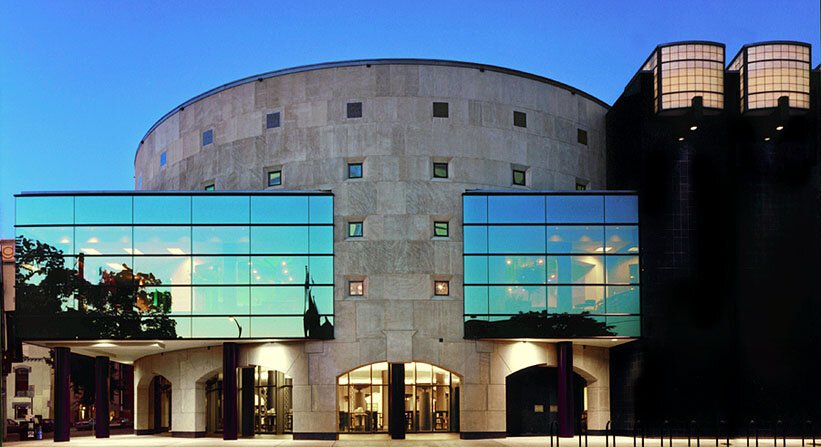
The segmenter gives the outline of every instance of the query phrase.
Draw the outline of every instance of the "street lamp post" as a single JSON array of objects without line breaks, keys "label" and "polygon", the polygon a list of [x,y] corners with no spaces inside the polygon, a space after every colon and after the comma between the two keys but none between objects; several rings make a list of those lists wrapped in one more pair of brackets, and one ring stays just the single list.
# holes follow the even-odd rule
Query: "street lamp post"
[{"label": "street lamp post", "polygon": [[241,338],[242,331],[242,327],[234,316],[229,316],[228,319],[234,322],[236,325],[238,329],[238,338]]}]

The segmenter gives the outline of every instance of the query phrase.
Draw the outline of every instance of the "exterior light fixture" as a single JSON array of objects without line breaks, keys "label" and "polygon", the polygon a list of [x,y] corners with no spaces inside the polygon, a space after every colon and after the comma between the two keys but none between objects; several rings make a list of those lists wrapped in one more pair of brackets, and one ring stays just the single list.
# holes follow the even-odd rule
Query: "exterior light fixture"
[{"label": "exterior light fixture", "polygon": [[770,141],[772,139],[769,137],[765,137],[764,139],[765,143],[766,141]]},{"label": "exterior light fixture", "polygon": [[241,338],[242,331],[242,327],[234,316],[229,316],[228,318],[229,320],[234,322],[236,325],[238,329],[238,337],[236,338]]},{"label": "exterior light fixture", "polygon": [[689,130],[694,131],[698,129],[698,126],[696,125],[694,125],[689,128],[691,129]]},{"label": "exterior light fixture", "polygon": [[684,141],[684,137],[679,137],[678,140],[679,142]]},{"label": "exterior light fixture", "polygon": [[784,126],[782,125],[780,125],[776,127],[776,130],[779,131],[783,130]]}]

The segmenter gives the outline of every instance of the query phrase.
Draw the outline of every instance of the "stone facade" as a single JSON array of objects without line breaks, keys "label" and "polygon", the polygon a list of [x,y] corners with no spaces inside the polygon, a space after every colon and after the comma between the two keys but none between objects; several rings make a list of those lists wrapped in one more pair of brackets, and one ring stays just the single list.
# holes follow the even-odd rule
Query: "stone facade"
[{"label": "stone facade", "polygon": [[[255,77],[192,100],[165,116],[144,138],[135,157],[135,183],[139,190],[199,190],[212,183],[216,190],[253,190],[267,188],[267,170],[282,170],[282,190],[330,189],[335,197],[335,340],[269,344],[242,344],[240,364],[270,364],[293,378],[294,432],[327,433],[337,432],[336,379],[345,372],[373,362],[426,362],[450,370],[463,378],[460,419],[462,432],[505,432],[505,376],[522,368],[538,364],[556,366],[555,344],[463,340],[461,194],[469,189],[575,190],[578,182],[594,189],[605,189],[605,115],[608,107],[585,93],[549,80],[496,67],[437,61],[339,63]],[[172,352],[135,361],[137,429],[145,426],[141,400],[153,374],[163,374],[175,387],[173,431],[202,432],[205,413],[193,404],[200,400],[203,377],[220,367],[220,346],[208,349]],[[590,429],[603,429],[609,417],[608,349],[582,345],[575,346],[578,372],[589,381]],[[348,221],[364,221],[364,238],[346,238]],[[348,279],[365,279],[365,296],[348,296]],[[449,238],[433,237],[433,221],[449,221]],[[346,118],[346,103],[362,102],[362,118]],[[363,178],[347,179],[347,163],[363,163]],[[449,280],[450,296],[434,296],[434,280]],[[433,178],[433,162],[448,162],[448,179]],[[433,117],[432,102],[448,102],[448,118]],[[526,170],[527,186],[512,185],[512,169]],[[266,129],[266,114],[280,112],[280,128]],[[513,111],[526,112],[527,127],[513,126]],[[214,142],[202,147],[202,132],[213,128]],[[587,144],[578,143],[578,129],[587,131]],[[165,152],[166,164],[161,167],[160,156]]]}]

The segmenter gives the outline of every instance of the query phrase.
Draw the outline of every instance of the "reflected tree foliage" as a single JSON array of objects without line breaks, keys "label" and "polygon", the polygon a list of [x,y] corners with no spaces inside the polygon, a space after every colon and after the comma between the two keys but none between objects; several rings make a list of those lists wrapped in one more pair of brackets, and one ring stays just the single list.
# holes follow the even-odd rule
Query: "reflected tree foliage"
[{"label": "reflected tree foliage", "polygon": [[171,293],[167,291],[146,292],[146,287],[163,285],[152,273],[134,272],[130,266],[123,263],[119,271],[100,270],[99,283],[91,283],[83,277],[85,258],[81,254],[77,259],[76,268],[67,265],[62,251],[50,245],[19,236],[16,241],[17,268],[16,273],[16,312],[23,338],[40,339],[94,339],[107,338],[120,339],[141,338],[164,339],[177,338],[175,327],[176,323],[170,316]]},{"label": "reflected tree foliage", "polygon": [[303,320],[305,337],[319,339],[333,339],[333,326],[326,316],[323,316],[324,321],[320,324],[320,314],[314,297],[312,293],[312,288],[314,284],[310,277],[310,271],[306,265],[305,290],[305,310]]},{"label": "reflected tree foliage", "polygon": [[616,335],[613,327],[592,317],[586,312],[578,314],[538,312],[532,311],[511,316],[509,319],[497,321],[469,320],[465,322],[465,338],[475,339],[484,338],[562,338]]}]

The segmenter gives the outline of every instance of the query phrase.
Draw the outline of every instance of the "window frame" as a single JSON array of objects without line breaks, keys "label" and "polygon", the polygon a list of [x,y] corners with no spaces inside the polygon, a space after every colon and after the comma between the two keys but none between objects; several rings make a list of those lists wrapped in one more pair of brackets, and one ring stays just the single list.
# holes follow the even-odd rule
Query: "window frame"
[{"label": "window frame", "polygon": [[[433,221],[433,236],[437,238],[449,238],[449,221],[445,220],[441,221]],[[438,234],[441,225],[444,225],[444,234]]]},{"label": "window frame", "polygon": [[346,118],[350,119],[363,118],[363,104],[360,100],[355,102],[346,102]]},{"label": "window frame", "polygon": [[[365,281],[361,279],[352,279],[348,281],[348,296],[355,297],[365,297]],[[354,293],[354,285],[358,285],[358,293]]]},{"label": "window frame", "polygon": [[589,138],[589,134],[587,130],[581,128],[577,128],[577,142],[586,146],[588,146]]},{"label": "window frame", "polygon": [[525,112],[513,110],[513,123],[514,127],[527,128],[527,113]]},{"label": "window frame", "polygon": [[434,101],[432,104],[432,118],[449,118],[449,102],[444,102]]},{"label": "window frame", "polygon": [[[527,171],[522,169],[513,168],[512,171],[512,185],[517,186],[527,186]],[[517,182],[517,173],[521,173],[521,183]]]},{"label": "window frame", "polygon": [[[356,220],[358,221],[351,221],[347,222],[346,237],[349,238],[364,238],[364,221]],[[357,226],[358,226],[359,230],[358,232],[354,230]]]},{"label": "window frame", "polygon": [[[434,296],[450,296],[449,289],[449,280],[434,280]],[[440,288],[438,287],[440,284],[444,284],[444,293],[440,293]]]},{"label": "window frame", "polygon": [[[266,114],[266,129],[275,129],[281,127],[281,113],[278,111]],[[272,120],[275,116],[275,123],[272,123]]]},{"label": "window frame", "polygon": [[[201,147],[204,147],[209,145],[214,144],[214,132],[213,127],[201,132]],[[206,135],[209,135],[209,140],[206,144]]]},{"label": "window frame", "polygon": [[[282,186],[283,182],[282,175],[282,170],[280,169],[272,169],[267,172],[268,177],[266,183],[268,187]],[[278,183],[276,183],[272,184],[272,174],[277,174],[279,175],[275,178],[278,178]]]},{"label": "window frame", "polygon": [[[359,179],[363,178],[364,174],[364,164],[361,162],[350,162],[348,163],[347,164],[347,178],[350,179]],[[351,171],[352,167],[356,166],[360,167],[359,168],[359,175],[357,176],[352,176]]]},{"label": "window frame", "polygon": [[[449,162],[434,161],[432,169],[432,177],[436,179],[446,179],[450,178],[449,175]],[[444,176],[437,175],[437,167],[444,167]]]}]

